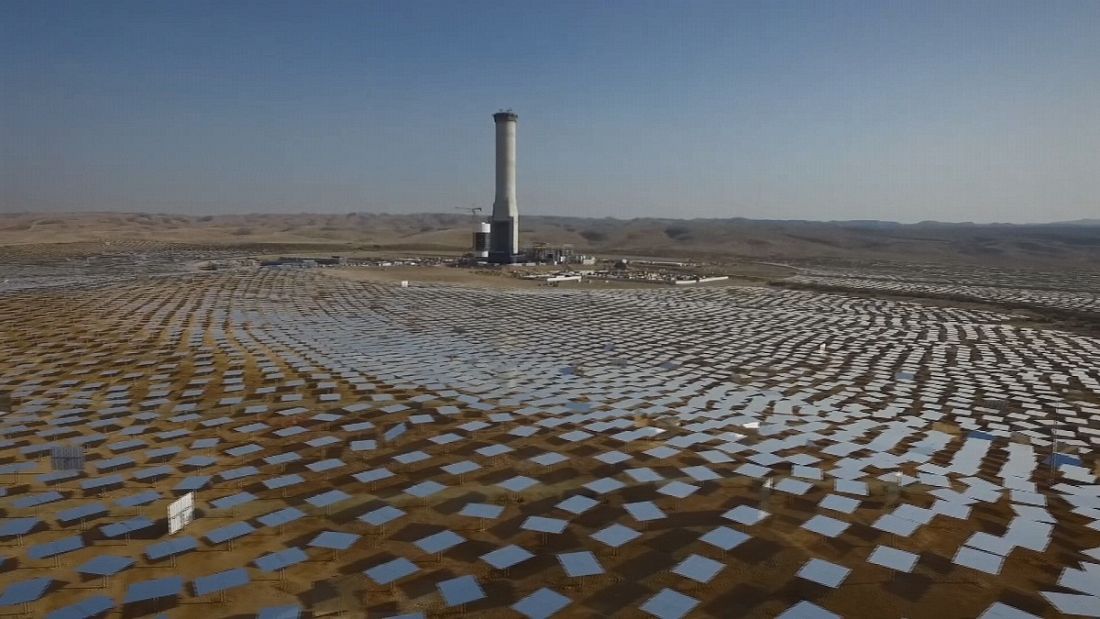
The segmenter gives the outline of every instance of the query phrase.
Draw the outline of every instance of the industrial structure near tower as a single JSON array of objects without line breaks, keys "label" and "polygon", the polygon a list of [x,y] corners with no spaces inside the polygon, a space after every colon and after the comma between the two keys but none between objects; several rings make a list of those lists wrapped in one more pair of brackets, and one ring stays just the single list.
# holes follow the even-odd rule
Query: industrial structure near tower
[{"label": "industrial structure near tower", "polygon": [[516,262],[519,254],[519,232],[518,209],[516,195],[516,131],[518,115],[509,110],[499,112],[493,115],[496,132],[495,198],[490,223],[489,249],[488,258],[491,263],[505,264]]},{"label": "industrial structure near tower", "polygon": [[589,257],[576,254],[571,245],[554,245],[547,243],[533,243],[521,248],[519,241],[519,219],[516,192],[516,131],[518,115],[509,109],[492,114],[495,122],[495,197],[491,215],[487,221],[477,217],[480,207],[465,208],[475,215],[470,257],[475,263],[482,264],[488,263],[502,265],[521,263],[528,264],[547,264],[584,263]]}]

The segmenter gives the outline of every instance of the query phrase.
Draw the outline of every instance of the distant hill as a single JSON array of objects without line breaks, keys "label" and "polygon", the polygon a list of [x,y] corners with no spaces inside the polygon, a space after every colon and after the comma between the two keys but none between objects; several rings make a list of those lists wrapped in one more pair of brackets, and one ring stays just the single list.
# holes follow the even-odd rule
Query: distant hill
[{"label": "distant hill", "polygon": [[1062,222],[1058,222],[1057,224],[1051,224],[1054,225],[1065,225],[1088,226],[1100,226],[1100,219],[1087,218],[1085,219],[1080,219]]},{"label": "distant hill", "polygon": [[[1095,269],[1100,265],[1100,220],[1022,225],[924,222],[912,225],[880,221],[799,221],[734,219],[633,219],[521,216],[522,242],[571,243],[580,251],[610,254],[691,257],[740,257],[761,260],[893,261],[976,263],[1002,266],[1006,268],[1059,265]],[[48,214],[0,214],[0,244],[120,240],[133,240],[243,245],[270,243],[327,243],[382,248],[464,250],[470,241],[471,218],[461,214],[273,214],[198,216],[132,213]]]}]

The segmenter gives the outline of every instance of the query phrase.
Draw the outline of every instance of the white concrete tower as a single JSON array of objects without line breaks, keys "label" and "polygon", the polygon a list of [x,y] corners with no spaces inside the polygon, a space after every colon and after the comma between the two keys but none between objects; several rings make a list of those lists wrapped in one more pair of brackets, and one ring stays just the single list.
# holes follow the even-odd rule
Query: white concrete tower
[{"label": "white concrete tower", "polygon": [[496,263],[513,263],[519,251],[519,238],[518,209],[516,195],[516,130],[518,115],[510,111],[493,114],[496,131],[496,179],[495,198],[491,220],[491,226],[489,260]]}]

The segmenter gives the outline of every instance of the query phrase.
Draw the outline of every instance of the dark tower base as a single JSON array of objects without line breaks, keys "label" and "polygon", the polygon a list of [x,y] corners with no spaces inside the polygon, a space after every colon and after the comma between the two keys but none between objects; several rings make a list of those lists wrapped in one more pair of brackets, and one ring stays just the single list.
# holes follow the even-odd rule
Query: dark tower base
[{"label": "dark tower base", "polygon": [[499,264],[511,264],[517,262],[519,258],[517,254],[518,248],[514,247],[512,242],[514,238],[514,220],[497,220],[490,221],[491,231],[489,237],[489,249],[488,258],[489,262]]}]

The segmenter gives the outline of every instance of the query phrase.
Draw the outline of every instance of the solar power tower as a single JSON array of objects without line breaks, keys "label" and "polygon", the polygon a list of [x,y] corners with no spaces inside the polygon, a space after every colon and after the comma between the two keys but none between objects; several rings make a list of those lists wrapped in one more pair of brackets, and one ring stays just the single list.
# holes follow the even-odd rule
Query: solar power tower
[{"label": "solar power tower", "polygon": [[518,234],[518,209],[516,195],[516,130],[518,115],[509,110],[493,114],[496,130],[496,190],[491,221],[489,261],[496,263],[513,263],[516,259],[519,245]]}]

